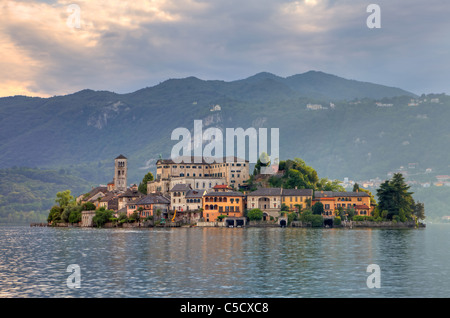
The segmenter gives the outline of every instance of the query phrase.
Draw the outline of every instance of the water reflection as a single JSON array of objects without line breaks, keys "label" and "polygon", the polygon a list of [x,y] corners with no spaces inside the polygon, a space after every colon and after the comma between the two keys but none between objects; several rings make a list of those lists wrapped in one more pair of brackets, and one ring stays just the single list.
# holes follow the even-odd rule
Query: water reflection
[{"label": "water reflection", "polygon": [[[68,229],[13,227],[0,227],[0,297],[446,297],[450,296],[450,281],[448,273],[449,254],[445,252],[450,238],[449,226],[431,226],[425,230],[340,229],[262,228],[203,228],[151,229],[134,230],[128,229]],[[82,284],[81,289],[69,289],[65,283],[69,274],[65,271],[69,264],[80,264]],[[369,289],[366,284],[367,275],[366,269],[369,264],[378,264],[381,269],[381,289]]]}]

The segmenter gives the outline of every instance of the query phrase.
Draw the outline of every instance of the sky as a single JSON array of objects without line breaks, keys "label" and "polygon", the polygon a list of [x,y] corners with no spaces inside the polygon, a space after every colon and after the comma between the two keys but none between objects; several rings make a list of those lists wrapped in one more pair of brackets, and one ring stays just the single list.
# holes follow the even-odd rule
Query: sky
[{"label": "sky", "polygon": [[[268,72],[284,77],[315,70],[351,79],[401,88],[417,94],[450,93],[450,3],[446,0],[297,0],[106,0],[60,0],[48,1],[28,0],[20,1],[0,0],[0,97],[18,95],[46,97],[69,94],[85,89],[106,90],[118,93],[129,93],[145,87],[151,87],[169,79],[194,76],[204,80],[217,80],[232,81],[246,78],[261,72]],[[373,20],[375,12],[366,10],[371,3],[379,6],[379,19]],[[379,28],[369,28],[367,21],[379,21]]]}]

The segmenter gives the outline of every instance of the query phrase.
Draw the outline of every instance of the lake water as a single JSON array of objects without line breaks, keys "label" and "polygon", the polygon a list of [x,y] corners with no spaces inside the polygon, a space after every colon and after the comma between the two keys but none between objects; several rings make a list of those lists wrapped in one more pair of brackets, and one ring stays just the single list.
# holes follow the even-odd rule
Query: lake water
[{"label": "lake water", "polygon": [[[213,297],[278,298],[393,297],[450,297],[450,224],[432,224],[423,229],[406,229],[400,230],[376,229],[228,228],[114,229],[42,228],[24,226],[0,226],[0,297],[112,297],[165,298],[173,297],[200,298]],[[371,263],[380,266],[380,288],[368,288],[366,281],[371,274],[366,270]],[[73,272],[67,272],[67,267],[72,264],[80,265],[80,288],[71,289],[67,285],[67,279]]]}]

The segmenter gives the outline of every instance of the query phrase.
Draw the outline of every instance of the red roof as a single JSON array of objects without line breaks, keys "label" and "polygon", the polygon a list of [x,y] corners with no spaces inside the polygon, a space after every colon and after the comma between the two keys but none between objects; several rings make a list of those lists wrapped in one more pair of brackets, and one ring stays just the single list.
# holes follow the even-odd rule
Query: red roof
[{"label": "red roof", "polygon": [[358,209],[368,209],[370,208],[366,205],[364,204],[362,205],[356,205],[355,208]]},{"label": "red roof", "polygon": [[216,189],[227,189],[231,188],[227,185],[217,185],[212,188]]}]

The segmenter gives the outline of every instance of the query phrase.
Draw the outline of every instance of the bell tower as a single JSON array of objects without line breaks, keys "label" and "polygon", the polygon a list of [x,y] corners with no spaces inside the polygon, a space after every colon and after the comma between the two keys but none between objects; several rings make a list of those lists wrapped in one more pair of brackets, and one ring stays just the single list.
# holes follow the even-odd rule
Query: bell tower
[{"label": "bell tower", "polygon": [[115,169],[114,178],[113,183],[114,181],[114,189],[117,190],[122,191],[126,191],[127,189],[127,158],[121,154],[121,155],[116,158],[115,159]]}]

